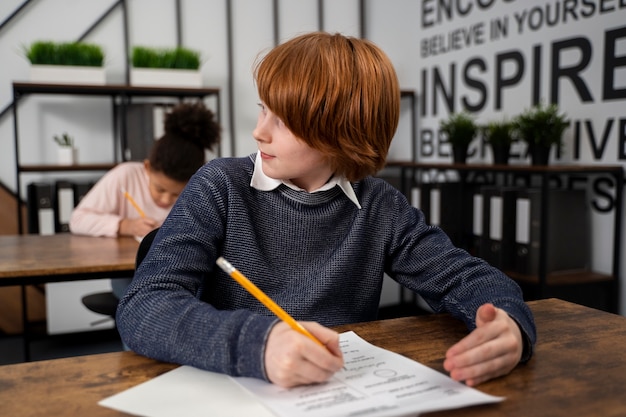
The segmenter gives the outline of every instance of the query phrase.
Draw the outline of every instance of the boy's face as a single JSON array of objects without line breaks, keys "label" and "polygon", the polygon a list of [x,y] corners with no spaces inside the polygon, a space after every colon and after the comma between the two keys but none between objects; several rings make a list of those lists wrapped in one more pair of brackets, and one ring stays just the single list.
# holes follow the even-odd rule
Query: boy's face
[{"label": "boy's face", "polygon": [[319,188],[329,180],[333,173],[329,163],[322,153],[312,148],[293,134],[277,116],[261,103],[256,127],[253,132],[262,160],[263,171],[268,177],[281,180],[289,180],[297,186],[310,192]]}]

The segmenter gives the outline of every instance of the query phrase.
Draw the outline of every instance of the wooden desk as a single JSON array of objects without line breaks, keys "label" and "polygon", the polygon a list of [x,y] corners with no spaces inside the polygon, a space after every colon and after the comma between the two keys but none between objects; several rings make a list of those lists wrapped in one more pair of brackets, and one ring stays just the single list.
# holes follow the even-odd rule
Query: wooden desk
[{"label": "wooden desk", "polygon": [[[626,342],[626,318],[555,299],[528,302],[536,317],[539,339],[535,355],[528,364],[520,366],[509,375],[480,385],[477,389],[490,394],[508,397],[501,403],[426,414],[430,416],[496,416],[519,417],[626,416],[626,355],[622,352]],[[98,401],[173,369],[176,365],[157,362],[128,351],[5,366],[0,367],[0,402],[4,415],[28,417],[58,415],[68,416],[118,416],[124,414],[97,405]],[[353,330],[371,343],[402,354],[442,372],[442,362],[447,348],[467,333],[464,326],[447,315],[430,315],[388,320],[336,327],[339,331]]]},{"label": "wooden desk", "polygon": [[29,285],[53,282],[81,280],[100,278],[123,277],[133,273],[135,265],[135,258],[139,244],[136,240],[130,237],[116,238],[100,238],[74,235],[66,233],[47,236],[29,234],[0,236],[0,286],[23,285]]},{"label": "wooden desk", "polygon": [[24,353],[26,361],[30,360],[29,344],[30,335],[28,323],[26,286],[54,282],[86,280],[100,278],[111,278],[132,276],[135,266],[135,259],[139,243],[132,237],[114,238],[80,236],[64,233],[55,235],[43,236],[33,234],[0,236],[0,287],[20,285],[22,289],[22,314],[24,326]]}]

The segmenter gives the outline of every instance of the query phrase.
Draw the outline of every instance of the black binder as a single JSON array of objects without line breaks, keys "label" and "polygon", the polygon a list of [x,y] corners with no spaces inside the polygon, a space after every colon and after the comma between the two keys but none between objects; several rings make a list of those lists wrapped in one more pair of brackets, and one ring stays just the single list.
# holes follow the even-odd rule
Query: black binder
[{"label": "black binder", "polygon": [[419,207],[424,212],[427,223],[438,226],[446,233],[455,245],[463,247],[465,242],[465,224],[469,223],[468,216],[471,216],[471,203],[469,199],[465,198],[467,194],[464,190],[462,184],[455,182],[441,182],[437,183],[421,183],[419,186]]},{"label": "black binder", "polygon": [[484,231],[483,216],[484,218],[484,199],[479,186],[472,186],[472,188],[468,190],[468,195],[469,207],[471,207],[471,214],[468,215],[468,221],[465,227],[466,242],[465,247],[471,255],[479,257],[481,256],[481,248]]},{"label": "black binder", "polygon": [[411,199],[412,205],[419,208],[423,212],[426,222],[430,223],[431,214],[430,213],[430,195],[433,184],[429,183],[421,183],[412,188]]},{"label": "black binder", "polygon": [[165,113],[170,110],[173,105],[172,103],[131,103],[125,105],[126,115],[126,138],[132,138],[126,145],[124,152],[126,160],[138,161],[142,161],[148,157],[154,142],[162,136]]},{"label": "black binder", "polygon": [[78,205],[83,197],[84,197],[96,182],[91,181],[87,182],[73,182],[74,192],[74,207]]},{"label": "black binder", "polygon": [[493,266],[502,270],[513,269],[515,250],[515,217],[516,213],[515,206],[519,189],[515,187],[491,186],[486,186],[481,189],[481,193],[483,198],[483,216],[482,220],[483,226],[483,232],[480,247],[479,255]]},{"label": "black binder", "polygon": [[514,268],[516,272],[526,275],[537,275],[539,271],[539,255],[541,249],[545,249],[546,259],[546,273],[570,270],[590,270],[591,247],[590,240],[590,213],[585,190],[573,190],[553,189],[549,190],[549,199],[546,229],[548,236],[546,248],[541,248],[540,239],[541,223],[541,189],[529,189],[517,192],[516,204],[515,253]]},{"label": "black binder", "polygon": [[34,182],[27,185],[27,207],[28,233],[44,235],[51,235],[55,233],[55,218],[53,202],[53,185],[49,183],[39,182]]},{"label": "black binder", "polygon": [[74,207],[74,184],[71,182],[63,180],[59,180],[55,182],[54,206],[55,210],[55,233],[69,232],[69,225],[70,217]]}]

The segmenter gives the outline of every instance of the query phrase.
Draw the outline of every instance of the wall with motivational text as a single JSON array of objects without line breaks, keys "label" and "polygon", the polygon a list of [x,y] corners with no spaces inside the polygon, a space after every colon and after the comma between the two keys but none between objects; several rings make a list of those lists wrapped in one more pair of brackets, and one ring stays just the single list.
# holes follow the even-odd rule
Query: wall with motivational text
[{"label": "wall with motivational text", "polygon": [[[465,111],[474,115],[479,123],[512,118],[537,103],[556,103],[570,122],[564,133],[564,145],[560,151],[552,153],[551,164],[626,165],[626,0],[554,0],[550,1],[504,0],[424,0],[420,2],[416,46],[419,57],[418,96],[418,127],[414,158],[420,162],[451,161],[451,148],[439,131],[439,122],[453,113]],[[607,273],[611,271],[615,184],[604,176],[574,179],[587,185],[592,215],[592,268]],[[468,163],[492,162],[491,151],[479,137],[471,145]],[[513,145],[510,164],[530,164],[524,142]],[[621,276],[626,268],[626,257],[620,256]],[[624,303],[626,293],[622,285],[622,315],[626,310]]]},{"label": "wall with motivational text", "polygon": [[[438,138],[438,122],[452,112],[467,111],[475,114],[480,122],[513,116],[539,102],[558,104],[571,122],[564,136],[565,145],[560,154],[552,156],[557,162],[604,163],[624,163],[626,156],[626,0],[604,1],[579,0],[547,1],[497,0],[465,0],[449,1],[423,0],[421,4],[418,39],[420,60],[419,137],[417,151],[419,160],[449,158],[450,148]],[[489,160],[488,149],[475,142],[471,158]],[[523,149],[515,149],[513,160],[525,160]]]}]

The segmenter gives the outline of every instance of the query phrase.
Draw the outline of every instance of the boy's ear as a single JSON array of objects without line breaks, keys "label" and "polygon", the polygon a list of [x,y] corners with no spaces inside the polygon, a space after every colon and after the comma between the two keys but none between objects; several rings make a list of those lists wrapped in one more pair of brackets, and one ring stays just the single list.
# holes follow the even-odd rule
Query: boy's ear
[{"label": "boy's ear", "polygon": [[148,159],[144,159],[143,164],[144,162],[144,168],[147,169],[145,170],[149,172],[151,171],[151,167],[150,163]]}]

